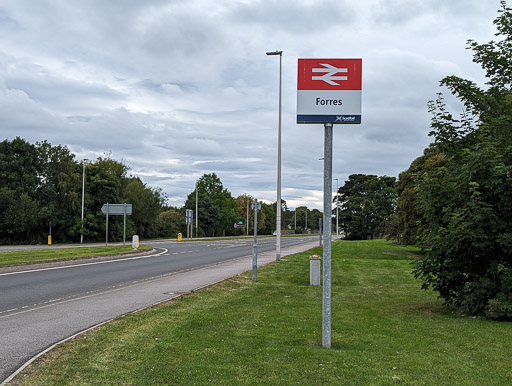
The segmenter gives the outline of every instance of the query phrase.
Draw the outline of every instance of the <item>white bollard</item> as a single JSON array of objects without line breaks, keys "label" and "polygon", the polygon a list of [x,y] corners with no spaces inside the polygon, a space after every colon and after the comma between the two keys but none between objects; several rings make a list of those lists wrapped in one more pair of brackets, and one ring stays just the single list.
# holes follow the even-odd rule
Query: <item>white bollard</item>
[{"label": "white bollard", "polygon": [[316,255],[311,255],[310,258],[310,285],[316,285],[314,286],[320,285],[320,264],[321,260],[320,256]]},{"label": "white bollard", "polygon": [[138,250],[139,244],[139,236],[137,235],[133,235],[132,240],[132,248],[136,250],[137,248]]}]

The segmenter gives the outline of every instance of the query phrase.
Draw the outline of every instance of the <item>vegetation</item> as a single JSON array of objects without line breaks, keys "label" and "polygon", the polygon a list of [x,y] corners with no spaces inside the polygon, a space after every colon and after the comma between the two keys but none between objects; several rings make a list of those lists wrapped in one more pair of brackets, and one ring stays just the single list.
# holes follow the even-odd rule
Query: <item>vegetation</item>
[{"label": "vegetation", "polygon": [[462,316],[453,310],[446,309],[432,292],[421,291],[416,280],[410,274],[410,259],[417,257],[418,248],[400,246],[380,240],[367,241],[341,241],[333,244],[332,309],[332,349],[326,350],[321,347],[322,291],[321,286],[309,286],[309,254],[322,254],[319,248],[283,259],[260,270],[257,283],[252,283],[250,274],[242,275],[173,302],[123,317],[59,347],[20,374],[14,384],[40,385],[55,384],[236,384],[391,384],[399,381],[408,384],[511,384],[510,363],[512,331],[510,324]]},{"label": "vegetation", "polygon": [[395,184],[395,178],[385,176],[379,177],[374,175],[354,174],[349,176],[349,180],[339,188],[337,199],[340,203],[339,210],[339,218],[346,235],[347,239],[357,240],[361,240],[378,237],[382,237],[391,218],[394,212],[396,199]]},{"label": "vegetation", "polygon": [[[83,164],[78,162],[68,148],[60,145],[54,146],[45,141],[33,145],[18,137],[11,141],[5,140],[0,143],[0,225],[0,244],[37,243],[45,242],[50,230],[54,241],[61,242],[78,241],[82,232],[81,211]],[[85,202],[83,235],[85,240],[92,241],[105,240],[105,217],[100,208],[106,203],[131,203],[134,208],[133,215],[127,217],[127,235],[137,234],[145,238],[157,235],[156,220],[164,205],[165,197],[160,189],[148,187],[139,178],[127,175],[128,167],[120,162],[113,160],[107,155],[85,165]],[[113,241],[122,241],[123,229],[123,216],[112,216],[109,222],[109,239]]]},{"label": "vegetation", "polygon": [[403,243],[412,243],[418,240],[427,253],[415,263],[415,275],[423,281],[423,287],[435,289],[446,303],[460,307],[468,314],[486,316],[499,319],[512,319],[512,233],[510,227],[512,220],[512,69],[512,13],[503,0],[495,23],[499,40],[481,44],[470,40],[467,47],[474,52],[473,61],[481,65],[487,77],[485,90],[469,80],[450,75],[441,81],[465,108],[458,119],[448,111],[442,94],[428,105],[433,115],[430,134],[435,138],[434,144],[401,175],[399,185],[401,190],[394,232]]},{"label": "vegetation", "polygon": [[94,257],[108,256],[130,254],[149,251],[153,248],[148,245],[140,245],[138,250],[133,250],[131,245],[125,246],[106,246],[92,247],[70,248],[41,249],[35,250],[10,251],[0,252],[0,267],[50,262],[68,260],[73,260]]},{"label": "vegetation", "polygon": [[412,162],[408,170],[400,173],[396,188],[398,196],[396,203],[396,210],[394,215],[388,224],[387,233],[388,237],[396,240],[399,244],[408,245],[416,245],[421,239],[421,237],[428,225],[428,218],[423,215],[423,211],[419,204],[419,184],[423,176],[436,170],[441,170],[447,165],[447,156],[436,147],[432,145],[424,150],[424,155],[418,158]]},{"label": "vegetation", "polygon": [[[35,244],[44,243],[51,232],[54,243],[77,242],[81,236],[88,242],[103,241],[105,236],[105,216],[100,210],[105,203],[131,203],[133,208],[132,215],[127,217],[127,237],[137,234],[143,238],[169,237],[176,238],[178,233],[185,233],[185,208],[195,210],[196,190],[189,194],[183,208],[177,208],[166,205],[166,196],[161,189],[147,186],[140,178],[128,175],[128,165],[112,159],[107,155],[85,164],[75,160],[75,156],[64,145],[53,146],[46,141],[32,144],[18,137],[11,141],[5,140],[0,143],[0,244]],[[255,200],[247,194],[234,199],[215,173],[203,175],[196,183],[199,195],[199,236],[242,235],[247,229],[235,229],[233,225],[238,217],[247,217],[247,202],[251,203]],[[276,205],[263,203],[259,215],[258,230],[259,234],[271,234],[275,230],[276,216]],[[110,216],[109,221],[109,241],[121,241],[123,236],[123,216]],[[283,200],[283,228],[289,227],[294,215]],[[83,228],[81,219],[82,179],[85,173],[84,217]],[[320,211],[309,211],[313,230],[319,226],[313,220]],[[250,208],[249,225],[253,222],[253,212]]]}]

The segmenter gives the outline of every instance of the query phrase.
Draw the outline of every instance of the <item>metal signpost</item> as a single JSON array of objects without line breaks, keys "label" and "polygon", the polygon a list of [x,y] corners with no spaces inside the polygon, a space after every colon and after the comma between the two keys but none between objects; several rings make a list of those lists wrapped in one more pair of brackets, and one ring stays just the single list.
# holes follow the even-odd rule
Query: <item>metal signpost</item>
[{"label": "metal signpost", "polygon": [[325,349],[331,347],[331,260],[332,220],[332,156],[333,124],[357,124],[361,122],[362,59],[298,59],[298,68],[297,115],[297,123],[314,124],[324,124],[324,192],[323,215],[323,232],[324,236],[323,259],[322,345]]},{"label": "metal signpost", "polygon": [[253,250],[252,271],[252,281],[255,282],[257,281],[257,255],[258,251],[257,242],[257,213],[261,208],[261,202],[260,204],[256,198],[254,202],[253,202],[251,207],[254,211],[254,235]]},{"label": "metal signpost", "polygon": [[281,251],[281,214],[282,210],[281,197],[281,134],[282,96],[282,57],[283,51],[277,51],[272,52],[268,52],[265,54],[272,56],[279,56],[280,61],[279,74],[279,105],[278,128],[278,134],[277,177],[277,189],[276,212],[276,261],[280,261]]},{"label": "metal signpost", "polygon": [[101,210],[106,216],[106,244],[108,247],[108,227],[109,215],[124,215],[123,222],[123,242],[126,246],[126,215],[132,215],[132,204],[111,204],[107,203],[102,206]]},{"label": "metal signpost", "polygon": [[200,237],[198,235],[198,187],[196,182],[196,203],[195,201],[196,217],[195,225],[196,231],[196,238]]},{"label": "metal signpost", "polygon": [[323,234],[322,227],[322,217],[321,217],[317,220],[319,220],[319,245],[321,248],[322,244],[322,232]]},{"label": "metal signpost", "polygon": [[191,238],[193,234],[193,228],[192,230],[193,222],[193,210],[191,209],[186,209],[186,216],[187,234],[187,239]]}]

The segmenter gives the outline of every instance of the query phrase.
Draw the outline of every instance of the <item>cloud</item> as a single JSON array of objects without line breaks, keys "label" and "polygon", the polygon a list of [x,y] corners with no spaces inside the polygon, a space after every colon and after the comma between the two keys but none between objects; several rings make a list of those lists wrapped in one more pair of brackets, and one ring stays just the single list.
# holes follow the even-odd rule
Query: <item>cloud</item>
[{"label": "cloud", "polygon": [[[53,144],[67,145],[79,158],[94,158],[110,150],[114,159],[124,160],[147,184],[163,187],[172,205],[181,205],[202,173],[216,172],[233,195],[246,193],[267,201],[275,200],[276,184],[279,59],[265,55],[265,51],[282,50],[282,166],[283,196],[291,207],[303,204],[321,209],[323,182],[323,126],[296,124],[297,57],[363,57],[363,124],[336,126],[334,136],[333,175],[341,184],[353,173],[396,175],[420,155],[431,139],[427,136],[430,120],[426,105],[428,100],[435,98],[439,82],[444,76],[453,74],[482,83],[482,72],[473,62],[464,42],[471,38],[484,43],[493,38],[493,22],[499,2],[422,0],[414,2],[402,0],[353,2],[329,0],[221,0],[217,1],[195,0],[102,1],[72,2],[61,0],[5,0],[0,6],[0,136],[9,139],[20,136],[32,142],[48,139]],[[449,99],[450,107],[459,108],[455,101]]]}]

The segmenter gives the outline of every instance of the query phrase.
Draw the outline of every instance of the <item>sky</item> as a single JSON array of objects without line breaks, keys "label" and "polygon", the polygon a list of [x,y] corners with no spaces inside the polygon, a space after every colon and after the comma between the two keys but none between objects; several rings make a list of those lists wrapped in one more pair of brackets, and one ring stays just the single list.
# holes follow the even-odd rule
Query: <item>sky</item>
[{"label": "sky", "polygon": [[44,140],[69,147],[79,161],[107,155],[130,166],[129,174],[140,177],[147,185],[164,189],[170,205],[181,207],[203,173],[215,173],[234,197],[245,193],[267,202],[276,202],[279,81],[279,56],[266,56],[267,51],[282,50],[282,196],[290,209],[302,205],[322,209],[324,125],[297,124],[297,58],[362,58],[362,124],[334,126],[333,154],[333,189],[344,184],[351,173],[399,176],[432,140],[427,102],[443,91],[454,114],[461,106],[438,85],[444,76],[455,75],[484,84],[482,68],[472,62],[472,52],[466,48],[468,38],[483,44],[495,38],[493,23],[500,5],[498,0],[179,0],[0,0],[0,141],[21,137],[32,143]]}]

